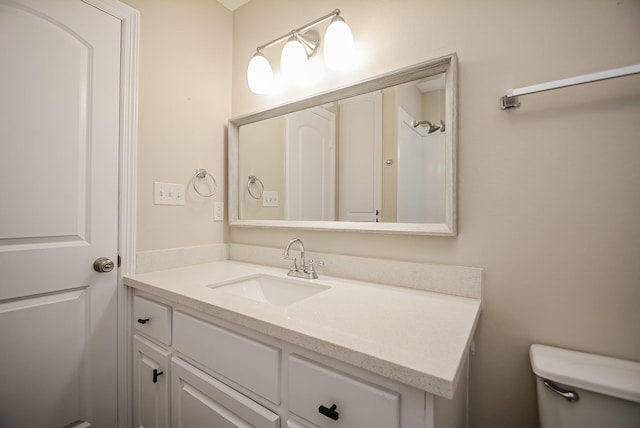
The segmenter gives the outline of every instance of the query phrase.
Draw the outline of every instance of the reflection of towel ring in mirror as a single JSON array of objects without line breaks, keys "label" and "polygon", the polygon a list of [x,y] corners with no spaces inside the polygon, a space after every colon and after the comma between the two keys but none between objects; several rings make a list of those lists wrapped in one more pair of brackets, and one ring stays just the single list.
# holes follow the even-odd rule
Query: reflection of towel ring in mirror
[{"label": "reflection of towel ring in mirror", "polygon": [[[247,188],[249,194],[252,198],[257,199],[261,199],[264,191],[264,185],[260,179],[255,176],[252,175],[248,177]],[[252,185],[256,185],[258,188],[258,195],[256,196],[252,191]]]},{"label": "reflection of towel ring in mirror", "polygon": [[[217,183],[215,179],[211,174],[206,171],[208,170],[201,168],[197,168],[195,174],[192,179],[192,185],[195,191],[200,195],[204,197],[211,197],[215,195],[217,190]],[[211,180],[213,189],[210,193],[204,193],[199,190],[196,185],[196,179],[205,180],[208,176]]]}]

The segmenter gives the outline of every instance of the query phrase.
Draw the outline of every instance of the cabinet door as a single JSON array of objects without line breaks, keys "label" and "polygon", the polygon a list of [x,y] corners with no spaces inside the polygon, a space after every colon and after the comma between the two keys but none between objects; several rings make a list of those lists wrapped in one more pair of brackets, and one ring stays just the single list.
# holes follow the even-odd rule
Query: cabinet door
[{"label": "cabinet door", "polygon": [[134,427],[139,428],[168,428],[170,407],[169,402],[169,374],[170,352],[150,342],[139,336],[134,335],[133,340],[134,355],[133,360],[133,386],[134,390],[133,405]]},{"label": "cabinet door", "polygon": [[175,357],[171,360],[172,383],[172,428],[203,428],[207,427],[216,428],[278,428],[280,419],[278,415],[270,411],[210,376],[187,363]]}]

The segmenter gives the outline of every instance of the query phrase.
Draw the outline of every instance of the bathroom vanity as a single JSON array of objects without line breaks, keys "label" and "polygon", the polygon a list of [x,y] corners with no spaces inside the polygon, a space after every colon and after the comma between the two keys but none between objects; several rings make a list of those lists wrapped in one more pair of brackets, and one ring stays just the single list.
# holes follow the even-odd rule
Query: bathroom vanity
[{"label": "bathroom vanity", "polygon": [[234,261],[222,261],[135,275],[124,278],[129,291],[133,366],[133,414],[135,427],[206,426],[312,428],[316,427],[383,428],[461,427],[466,425],[466,398],[468,351],[480,310],[480,297],[463,297],[428,291],[325,276],[312,280],[287,277],[286,270]]}]

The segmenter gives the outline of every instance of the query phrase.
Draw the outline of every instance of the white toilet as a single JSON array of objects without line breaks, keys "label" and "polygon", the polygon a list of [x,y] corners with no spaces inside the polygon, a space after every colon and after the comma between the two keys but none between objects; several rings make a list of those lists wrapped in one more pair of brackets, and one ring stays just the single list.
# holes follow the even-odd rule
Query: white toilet
[{"label": "white toilet", "polygon": [[535,344],[530,347],[530,359],[533,371],[537,377],[537,388],[540,428],[640,428],[640,363]]}]

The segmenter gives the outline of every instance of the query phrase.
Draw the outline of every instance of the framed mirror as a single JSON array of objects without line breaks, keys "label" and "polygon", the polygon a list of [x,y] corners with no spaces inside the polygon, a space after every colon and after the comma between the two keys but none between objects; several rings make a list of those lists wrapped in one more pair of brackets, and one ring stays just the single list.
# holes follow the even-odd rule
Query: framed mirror
[{"label": "framed mirror", "polygon": [[257,113],[234,118],[229,121],[229,217],[231,226],[360,231],[455,236],[456,232],[457,65],[457,55],[452,54],[369,79],[361,82]]}]

